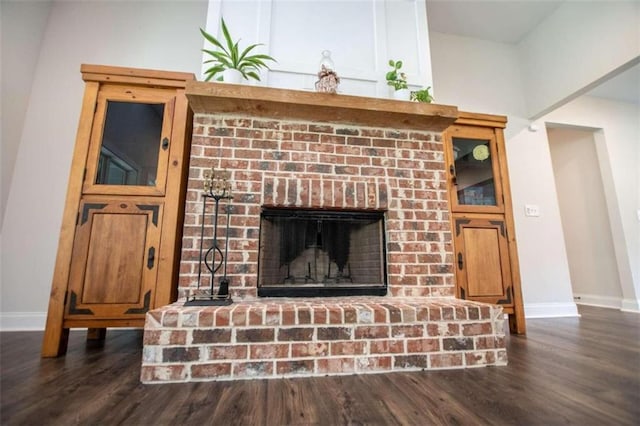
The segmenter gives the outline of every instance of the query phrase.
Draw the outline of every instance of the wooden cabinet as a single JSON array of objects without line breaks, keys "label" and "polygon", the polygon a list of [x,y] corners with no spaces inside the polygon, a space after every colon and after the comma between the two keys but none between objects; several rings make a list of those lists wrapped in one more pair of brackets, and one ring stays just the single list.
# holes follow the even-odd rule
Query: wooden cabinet
[{"label": "wooden cabinet", "polygon": [[121,315],[128,315],[129,320],[136,316],[144,317],[145,312],[150,308],[151,296],[155,291],[157,281],[156,253],[160,247],[163,203],[150,200],[133,200],[123,197],[109,199],[105,197],[93,198],[81,201],[79,222],[77,226],[72,255],[68,288],[68,309],[65,316],[70,319],[116,318]]},{"label": "wooden cabinet", "polygon": [[190,147],[192,117],[184,92],[186,81],[195,79],[192,74],[89,65],[83,65],[81,69],[85,90],[60,237],[42,351],[44,357],[64,354],[69,328],[86,327],[91,330],[90,336],[104,337],[105,327],[142,327],[147,310],[171,303],[177,296],[177,275]]},{"label": "wooden cabinet", "polygon": [[449,198],[452,214],[452,227],[455,255],[457,296],[464,299],[501,305],[509,317],[510,328],[513,333],[524,334],[526,330],[525,324],[508,175],[503,132],[506,122],[506,117],[461,112],[459,118],[444,132],[445,150],[445,160],[447,165]]}]

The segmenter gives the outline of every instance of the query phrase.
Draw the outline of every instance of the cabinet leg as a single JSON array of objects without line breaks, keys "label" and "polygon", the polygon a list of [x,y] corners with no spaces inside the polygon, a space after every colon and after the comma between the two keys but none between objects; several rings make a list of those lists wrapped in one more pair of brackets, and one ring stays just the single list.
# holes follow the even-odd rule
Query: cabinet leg
[{"label": "cabinet leg", "polygon": [[66,328],[63,328],[61,333],[58,354],[59,356],[64,355],[66,354],[67,350],[69,337],[69,333],[70,329]]},{"label": "cabinet leg", "polygon": [[69,332],[69,328],[60,328],[48,327],[45,331],[41,355],[43,358],[58,357],[66,354],[68,344]]},{"label": "cabinet leg", "polygon": [[87,333],[87,340],[90,341],[101,341],[105,340],[106,336],[106,328],[88,328]]},{"label": "cabinet leg", "polygon": [[524,315],[522,311],[515,310],[517,311],[513,314],[509,314],[509,327],[511,334],[524,335],[526,334],[526,327]]}]

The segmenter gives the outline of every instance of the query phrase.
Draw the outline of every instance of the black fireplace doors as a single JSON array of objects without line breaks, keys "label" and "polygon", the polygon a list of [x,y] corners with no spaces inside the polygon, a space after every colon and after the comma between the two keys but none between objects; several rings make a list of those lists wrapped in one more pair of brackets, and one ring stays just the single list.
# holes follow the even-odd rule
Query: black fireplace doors
[{"label": "black fireplace doors", "polygon": [[321,210],[264,208],[261,217],[258,292],[258,296],[299,296],[385,295],[387,286],[384,220],[384,211],[331,211]]}]

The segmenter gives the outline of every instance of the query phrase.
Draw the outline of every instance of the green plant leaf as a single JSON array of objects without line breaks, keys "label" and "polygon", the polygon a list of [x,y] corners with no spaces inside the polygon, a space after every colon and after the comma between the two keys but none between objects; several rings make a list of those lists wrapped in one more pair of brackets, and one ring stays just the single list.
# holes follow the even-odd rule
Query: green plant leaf
[{"label": "green plant leaf", "polygon": [[239,60],[239,53],[238,55],[239,47],[239,40],[233,45],[233,49],[231,51],[232,55],[231,56],[231,60],[233,64],[233,67],[237,69],[238,68]]},{"label": "green plant leaf", "polygon": [[268,55],[264,54],[258,54],[250,56],[247,56],[249,52],[258,46],[262,46],[264,44],[258,43],[260,44],[254,44],[247,47],[242,53],[239,58],[240,62],[244,59],[251,58],[255,58],[265,60],[270,60],[276,62],[277,62],[275,59]]},{"label": "green plant leaf", "polygon": [[224,44],[216,38],[202,29],[200,29],[201,33],[205,39],[215,46],[218,50],[203,49],[202,51],[212,58],[203,61],[204,64],[212,64],[212,66],[205,71],[207,81],[226,69],[236,69],[242,73],[245,78],[253,78],[260,81],[259,76],[257,72],[262,68],[270,69],[264,61],[277,61],[272,57],[265,54],[260,54],[250,55],[253,49],[263,44],[254,44],[250,45],[240,52],[239,39],[234,43],[225,21],[221,17],[221,29],[224,39]]},{"label": "green plant leaf", "polygon": [[233,64],[229,57],[223,52],[216,51],[212,51],[210,54],[214,57],[215,61],[216,61],[228,68],[233,68]]},{"label": "green plant leaf", "polygon": [[247,73],[246,71],[246,76],[250,77],[258,81],[260,81],[260,77],[259,76],[256,72],[252,71],[248,71]]},{"label": "green plant leaf", "polygon": [[[228,55],[229,53],[221,43],[214,37],[205,31],[201,28],[200,27],[200,31],[204,38],[212,44],[220,49]],[[202,50],[208,53],[212,51],[206,50]]]},{"label": "green plant leaf", "polygon": [[263,45],[261,44],[253,44],[244,49],[242,53],[239,56],[239,60],[243,60],[251,50],[258,46]]},{"label": "green plant leaf", "polygon": [[395,63],[394,61],[390,59],[388,63],[390,65],[388,66],[395,67]]},{"label": "green plant leaf", "polygon": [[260,67],[269,68],[259,56],[249,56],[251,57],[246,57],[242,62],[242,63],[246,63],[257,68],[262,68]]},{"label": "green plant leaf", "polygon": [[[228,49],[229,56],[232,57],[233,55],[234,44],[230,35],[228,28],[225,23],[224,18],[221,18],[221,25],[224,38],[225,38]],[[236,45],[237,47],[237,42]]]},{"label": "green plant leaf", "polygon": [[220,65],[218,65],[213,67],[209,68],[204,72],[205,76],[206,76],[205,81],[208,81],[217,74],[222,72],[226,68]]},{"label": "green plant leaf", "polygon": [[263,60],[270,60],[276,62],[277,62],[275,59],[268,55],[264,54],[256,54],[258,55],[254,55],[250,56],[253,58],[257,58]]}]

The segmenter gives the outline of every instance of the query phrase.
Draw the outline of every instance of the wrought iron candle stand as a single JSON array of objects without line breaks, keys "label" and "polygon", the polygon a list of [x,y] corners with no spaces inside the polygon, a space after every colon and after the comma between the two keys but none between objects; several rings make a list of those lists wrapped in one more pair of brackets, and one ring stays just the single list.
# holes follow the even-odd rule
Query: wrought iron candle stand
[{"label": "wrought iron candle stand", "polygon": [[[226,171],[217,171],[213,169],[204,173],[204,184],[203,205],[201,223],[200,244],[198,270],[198,290],[200,289],[203,263],[210,274],[210,287],[207,293],[190,295],[184,305],[188,306],[228,305],[233,302],[229,294],[229,280],[227,276],[227,265],[229,230],[229,223],[232,197],[231,190],[230,173]],[[205,251],[203,246],[207,201],[212,199],[214,203],[213,216],[213,239],[211,247]],[[226,200],[226,227],[224,249],[224,254],[218,244],[218,224],[220,200]],[[214,291],[216,274],[221,268],[223,269],[217,293]]]}]

